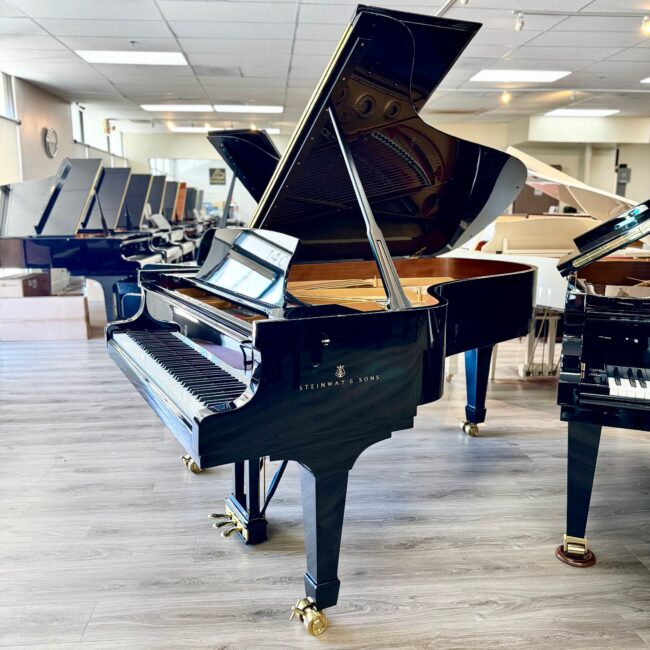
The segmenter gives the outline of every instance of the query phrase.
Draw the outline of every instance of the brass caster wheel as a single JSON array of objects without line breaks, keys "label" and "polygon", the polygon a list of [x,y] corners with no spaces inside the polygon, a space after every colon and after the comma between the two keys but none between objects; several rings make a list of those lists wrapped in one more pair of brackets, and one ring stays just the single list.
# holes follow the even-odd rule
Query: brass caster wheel
[{"label": "brass caster wheel", "polygon": [[290,620],[297,616],[303,624],[308,633],[313,636],[318,636],[324,633],[328,625],[328,621],[327,617],[323,611],[317,609],[315,602],[310,596],[300,599],[292,608]]},{"label": "brass caster wheel", "polygon": [[479,432],[479,428],[477,424],[466,421],[461,424],[462,431],[467,435],[471,437],[477,437]]},{"label": "brass caster wheel", "polygon": [[195,474],[199,474],[203,471],[197,463],[193,460],[191,456],[187,455],[182,455],[181,458],[184,463],[188,469],[190,471]]}]

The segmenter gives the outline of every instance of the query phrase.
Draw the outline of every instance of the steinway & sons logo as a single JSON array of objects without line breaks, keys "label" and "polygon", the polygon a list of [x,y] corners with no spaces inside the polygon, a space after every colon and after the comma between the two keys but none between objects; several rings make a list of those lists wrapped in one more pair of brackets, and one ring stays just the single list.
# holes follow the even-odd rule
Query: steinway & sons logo
[{"label": "steinway & sons logo", "polygon": [[380,381],[379,374],[368,375],[346,378],[346,372],[345,365],[337,365],[334,374],[335,379],[331,380],[321,381],[299,385],[299,391],[307,391],[318,390],[328,388],[335,388]]}]

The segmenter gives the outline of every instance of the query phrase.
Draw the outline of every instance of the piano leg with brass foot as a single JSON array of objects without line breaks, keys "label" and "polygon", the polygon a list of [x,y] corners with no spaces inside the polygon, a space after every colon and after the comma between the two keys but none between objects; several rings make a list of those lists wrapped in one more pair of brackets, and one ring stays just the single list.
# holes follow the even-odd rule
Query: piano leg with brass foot
[{"label": "piano leg with brass foot", "polygon": [[466,419],[461,426],[464,432],[469,436],[476,437],[479,431],[478,425],[485,421],[486,413],[485,405],[490,366],[493,349],[492,346],[465,351],[465,365],[467,394]]},{"label": "piano leg with brass foot", "polygon": [[203,471],[193,458],[189,455],[185,454],[186,455],[181,455],[181,459],[189,471],[190,471],[194,474],[199,474]]},{"label": "piano leg with brass foot", "polygon": [[556,557],[568,565],[578,567],[589,567],[595,565],[596,557],[589,548],[585,534],[599,447],[602,425],[570,420],[568,427],[568,466],[567,489],[567,530],[562,544],[556,548]]},{"label": "piano leg with brass foot", "polygon": [[349,471],[338,468],[332,470],[322,469],[313,471],[303,466],[301,477],[305,542],[307,561],[307,571],[304,577],[306,597],[297,602],[292,611],[292,616],[297,615],[311,635],[323,634],[327,626],[327,618],[322,610],[337,604],[340,583],[337,574]]}]

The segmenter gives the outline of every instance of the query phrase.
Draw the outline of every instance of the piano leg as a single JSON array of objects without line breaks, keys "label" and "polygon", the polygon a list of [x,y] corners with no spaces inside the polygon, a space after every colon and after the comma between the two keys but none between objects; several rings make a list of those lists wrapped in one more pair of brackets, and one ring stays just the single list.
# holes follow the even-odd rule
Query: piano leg
[{"label": "piano leg", "polygon": [[94,280],[100,283],[103,291],[107,323],[116,320],[116,315],[114,293],[114,287],[117,282],[125,278],[122,276],[90,276],[90,279]]},{"label": "piano leg", "polygon": [[310,634],[317,635],[322,633],[327,625],[327,619],[321,610],[336,605],[340,586],[337,574],[349,471],[338,468],[333,471],[312,471],[303,466],[301,477],[305,542],[307,561],[307,571],[304,577],[306,597],[298,602],[292,611],[302,619]]},{"label": "piano leg", "polygon": [[599,447],[602,425],[569,420],[568,429],[568,463],[567,486],[567,528],[563,544],[556,548],[556,556],[563,562],[571,566],[584,567],[592,566],[596,561],[595,555],[589,550],[585,534]]},{"label": "piano leg", "polygon": [[242,462],[235,462],[233,469],[233,490],[231,496],[226,499],[226,513],[233,525],[226,521],[216,525],[217,527],[228,526],[222,535],[227,536],[237,532],[246,544],[257,544],[267,540],[267,519],[261,514],[260,499],[260,458],[255,458]]},{"label": "piano leg", "polygon": [[465,363],[467,394],[466,420],[462,425],[463,431],[472,437],[478,435],[478,424],[485,422],[486,412],[485,404],[489,375],[490,363],[492,358],[493,346],[465,351]]}]

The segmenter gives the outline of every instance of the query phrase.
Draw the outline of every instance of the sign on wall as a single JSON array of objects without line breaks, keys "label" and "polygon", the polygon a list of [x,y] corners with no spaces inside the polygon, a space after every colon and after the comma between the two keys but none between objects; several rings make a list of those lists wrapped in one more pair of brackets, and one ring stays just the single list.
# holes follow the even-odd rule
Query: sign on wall
[{"label": "sign on wall", "polygon": [[209,168],[209,181],[210,185],[226,185],[226,172],[225,168]]}]

